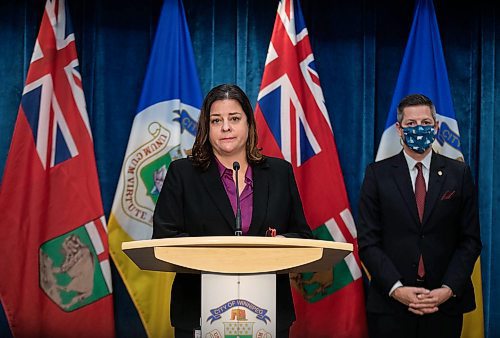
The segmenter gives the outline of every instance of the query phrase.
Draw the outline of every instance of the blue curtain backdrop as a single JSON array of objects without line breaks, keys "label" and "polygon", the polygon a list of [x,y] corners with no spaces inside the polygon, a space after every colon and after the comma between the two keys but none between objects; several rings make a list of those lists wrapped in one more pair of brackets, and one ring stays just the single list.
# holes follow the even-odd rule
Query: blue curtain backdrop
[{"label": "blue curtain backdrop", "polygon": [[[373,160],[386,119],[410,27],[414,1],[363,0],[341,1],[302,0],[302,6],[334,131],[351,206],[356,217],[359,192],[365,166]],[[500,4],[492,4],[488,1],[462,3],[450,0],[435,0],[435,4],[465,158],[472,168],[479,190],[481,229],[484,248],[482,254],[486,337],[500,337],[500,263],[493,263],[492,257],[500,257],[500,229],[499,225],[500,181],[494,173],[500,171],[500,105],[500,49]],[[162,0],[68,0],[74,24],[83,82],[94,139],[105,212],[108,217],[139,95]],[[184,0],[203,92],[220,83],[231,82],[241,85],[255,105],[277,6],[277,0],[224,0],[218,1]],[[0,168],[3,172],[23,86],[44,6],[45,0],[1,0],[0,6]],[[120,338],[146,336],[137,315],[115,270],[114,279],[117,333]],[[0,336],[8,336],[10,332],[4,316],[0,309]]]}]

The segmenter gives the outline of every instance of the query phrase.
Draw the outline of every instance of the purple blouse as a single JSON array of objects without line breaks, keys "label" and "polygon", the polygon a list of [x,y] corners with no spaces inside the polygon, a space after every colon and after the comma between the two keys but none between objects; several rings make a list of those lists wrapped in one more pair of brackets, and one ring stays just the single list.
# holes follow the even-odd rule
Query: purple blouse
[{"label": "purple blouse", "polygon": [[[253,172],[251,166],[249,165],[245,174],[245,187],[240,194],[240,202],[242,223],[242,230],[243,234],[247,234],[251,222],[253,210]],[[235,215],[236,215],[237,202],[236,195],[236,185],[233,179],[233,170],[225,167],[216,157],[216,160],[221,179]]]}]

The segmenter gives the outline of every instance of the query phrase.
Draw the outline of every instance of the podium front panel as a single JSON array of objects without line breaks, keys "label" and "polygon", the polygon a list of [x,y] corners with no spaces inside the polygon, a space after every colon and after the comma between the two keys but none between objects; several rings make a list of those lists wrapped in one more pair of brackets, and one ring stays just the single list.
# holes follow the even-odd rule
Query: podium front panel
[{"label": "podium front panel", "polygon": [[201,328],[202,337],[213,338],[237,338],[274,338],[276,334],[276,274],[230,275],[222,274],[202,273]]}]

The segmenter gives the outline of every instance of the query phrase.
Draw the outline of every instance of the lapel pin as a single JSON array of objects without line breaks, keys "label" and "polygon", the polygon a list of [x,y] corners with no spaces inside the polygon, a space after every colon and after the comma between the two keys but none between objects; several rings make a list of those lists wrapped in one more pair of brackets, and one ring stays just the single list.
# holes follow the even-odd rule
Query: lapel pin
[{"label": "lapel pin", "polygon": [[440,175],[441,177],[443,173],[440,169],[438,172],[439,177]]}]

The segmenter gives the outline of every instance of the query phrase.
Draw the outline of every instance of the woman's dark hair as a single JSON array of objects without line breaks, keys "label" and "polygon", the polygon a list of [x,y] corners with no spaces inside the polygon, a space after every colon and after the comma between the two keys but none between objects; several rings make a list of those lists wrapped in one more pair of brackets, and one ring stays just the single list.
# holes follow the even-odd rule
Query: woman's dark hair
[{"label": "woman's dark hair", "polygon": [[198,123],[197,133],[192,152],[191,159],[194,165],[203,169],[207,169],[213,156],[213,150],[209,139],[210,123],[210,112],[212,104],[216,101],[221,100],[236,100],[241,106],[246,116],[248,125],[248,138],[246,144],[246,151],[247,161],[251,164],[259,163],[263,160],[263,156],[257,147],[258,139],[255,120],[253,110],[248,98],[244,92],[236,85],[232,84],[223,84],[212,88],[205,98],[203,102]]}]

